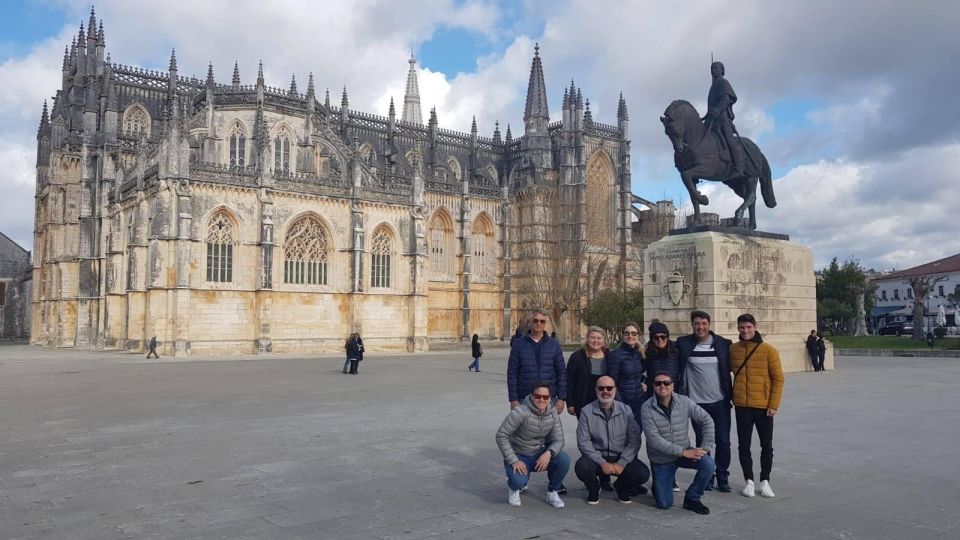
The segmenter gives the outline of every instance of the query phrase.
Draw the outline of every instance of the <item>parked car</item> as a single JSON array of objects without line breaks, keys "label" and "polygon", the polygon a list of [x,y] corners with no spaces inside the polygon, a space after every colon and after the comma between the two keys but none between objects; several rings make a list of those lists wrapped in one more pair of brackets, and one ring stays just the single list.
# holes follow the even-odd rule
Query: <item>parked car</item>
[{"label": "parked car", "polygon": [[888,323],[880,327],[878,331],[878,335],[892,335],[899,336],[912,334],[913,330],[913,323],[908,321],[897,321]]}]

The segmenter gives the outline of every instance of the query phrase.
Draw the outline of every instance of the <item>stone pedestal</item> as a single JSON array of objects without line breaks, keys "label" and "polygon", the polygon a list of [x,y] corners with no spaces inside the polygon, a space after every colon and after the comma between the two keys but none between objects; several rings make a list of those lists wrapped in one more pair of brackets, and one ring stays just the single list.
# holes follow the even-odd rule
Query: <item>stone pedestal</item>
[{"label": "stone pedestal", "polygon": [[[806,337],[816,326],[816,282],[813,267],[813,257],[809,248],[793,243],[781,236],[761,233],[737,234],[709,231],[668,236],[652,244],[645,250],[644,297],[644,318],[648,326],[652,319],[659,319],[669,327],[672,337],[691,333],[690,312],[697,309],[710,313],[714,332],[735,341],[737,337],[736,318],[743,313],[752,313],[757,320],[758,329],[765,339],[779,350],[784,372],[813,371],[805,346]],[[833,370],[833,348],[828,342],[825,367]]]}]

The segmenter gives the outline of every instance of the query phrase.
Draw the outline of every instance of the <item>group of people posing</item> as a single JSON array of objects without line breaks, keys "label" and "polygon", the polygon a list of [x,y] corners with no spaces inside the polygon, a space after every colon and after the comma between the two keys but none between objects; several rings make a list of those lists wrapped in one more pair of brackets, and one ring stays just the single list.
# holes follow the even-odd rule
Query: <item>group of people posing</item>
[{"label": "group of people posing", "polygon": [[[652,492],[657,508],[666,509],[672,507],[678,467],[696,470],[696,477],[686,490],[682,507],[703,515],[710,512],[701,500],[705,491],[732,492],[729,480],[731,408],[735,408],[739,458],[745,482],[741,495],[775,497],[769,481],[773,462],[773,419],[780,405],[784,379],[778,351],[762,339],[753,316],[746,313],[737,318],[739,338],[735,343],[710,331],[711,315],[701,310],[691,312],[692,333],[673,341],[665,324],[655,320],[649,327],[649,343],[641,348],[641,328],[635,323],[624,324],[621,344],[613,350],[606,348],[606,333],[598,327],[589,328],[584,346],[572,353],[566,363],[559,343],[544,332],[548,315],[536,310],[531,317],[531,332],[512,342],[507,369],[508,394],[511,410],[497,430],[496,441],[504,459],[509,504],[518,507],[532,472],[547,472],[547,503],[557,508],[563,508],[564,479],[570,467],[560,415],[565,411],[578,418],[576,441],[580,456],[574,466],[575,475],[585,485],[587,504],[599,504],[601,490],[613,492],[620,503],[631,503],[631,498],[648,492],[644,484],[652,477]],[[755,429],[761,445],[759,485],[755,485],[750,443]],[[649,467],[638,456],[645,437]],[[693,424],[696,441],[691,445],[688,427]]]}]

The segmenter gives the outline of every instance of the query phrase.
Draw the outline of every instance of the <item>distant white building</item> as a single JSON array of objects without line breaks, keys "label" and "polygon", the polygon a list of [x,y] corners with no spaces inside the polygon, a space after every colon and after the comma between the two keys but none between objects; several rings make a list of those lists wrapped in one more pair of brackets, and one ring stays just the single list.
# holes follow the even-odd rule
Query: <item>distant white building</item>
[{"label": "distant white building", "polygon": [[877,288],[875,294],[876,304],[869,316],[875,328],[896,317],[903,317],[907,320],[912,320],[914,296],[913,290],[906,282],[909,278],[919,275],[928,275],[935,278],[942,276],[947,278],[936,284],[932,293],[926,301],[926,316],[935,318],[942,304],[947,314],[947,326],[957,326],[957,307],[947,297],[952,294],[960,295],[960,253],[949,257],[900,271],[890,273],[872,279]]}]

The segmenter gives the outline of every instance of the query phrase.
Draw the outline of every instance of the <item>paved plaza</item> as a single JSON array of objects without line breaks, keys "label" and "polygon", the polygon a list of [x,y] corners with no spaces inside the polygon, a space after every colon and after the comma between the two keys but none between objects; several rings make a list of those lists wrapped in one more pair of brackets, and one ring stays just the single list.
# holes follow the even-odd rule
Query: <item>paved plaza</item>
[{"label": "paved plaza", "polygon": [[[569,472],[567,507],[557,511],[544,503],[545,475],[536,474],[520,508],[508,507],[501,459],[493,438],[508,408],[505,385],[506,348],[488,347],[481,373],[467,373],[467,352],[436,352],[413,355],[368,355],[358,376],[341,375],[342,359],[279,356],[147,361],[141,355],[0,345],[0,538],[234,538],[441,539],[706,538],[960,538],[960,360],[945,358],[839,358],[837,372],[788,374],[775,434],[774,500],[708,492],[703,500],[713,513],[704,517],[682,509],[656,510],[649,495],[623,506],[605,492],[598,507],[585,505],[583,487]],[[574,418],[564,415],[568,451],[575,461]],[[743,486],[734,443],[733,485]],[[682,487],[693,478],[688,470],[678,475]]]}]

